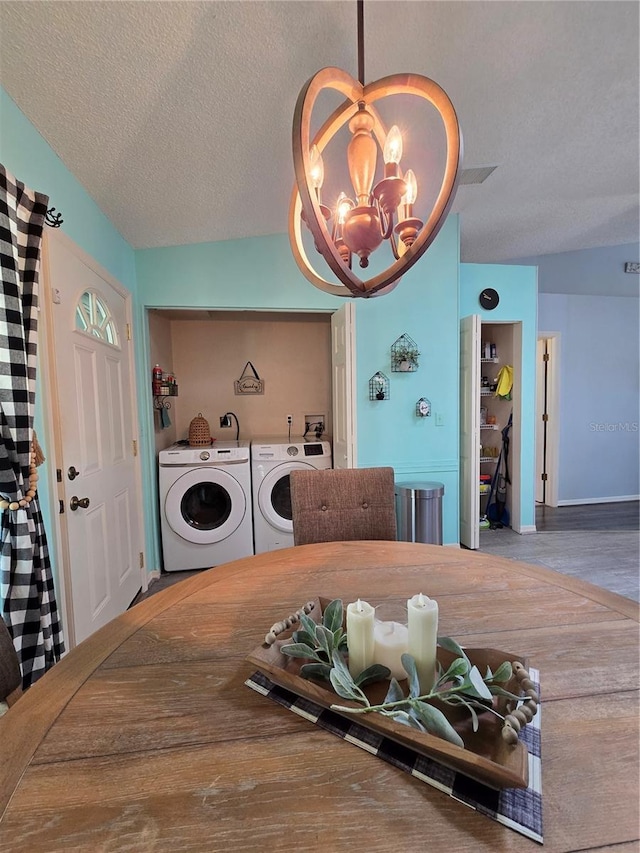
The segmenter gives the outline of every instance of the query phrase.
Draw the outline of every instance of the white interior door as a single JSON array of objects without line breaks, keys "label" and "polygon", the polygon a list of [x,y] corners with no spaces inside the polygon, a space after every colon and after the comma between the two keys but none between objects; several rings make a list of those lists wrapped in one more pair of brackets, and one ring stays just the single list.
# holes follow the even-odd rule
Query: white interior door
[{"label": "white interior door", "polygon": [[54,381],[57,392],[57,466],[62,472],[59,494],[64,504],[64,517],[60,529],[64,559],[63,573],[69,645],[79,642],[128,608],[141,586],[141,505],[135,443],[133,349],[129,334],[130,295],[62,234],[53,234],[48,241],[49,277],[52,298],[51,313],[55,360]]},{"label": "white interior door", "polygon": [[[536,501],[552,507],[558,506],[559,425],[559,398],[558,394],[559,384],[559,353],[560,335],[555,333],[542,333],[537,342],[536,375]],[[543,471],[547,476],[543,500],[542,475]],[[548,419],[543,423],[543,413]],[[545,350],[547,361],[544,360]]]},{"label": "white interior door", "polygon": [[355,432],[356,428],[355,375],[355,308],[352,302],[347,303],[333,314],[331,320],[332,346],[332,384],[333,406],[333,464],[335,468],[353,468],[357,466],[357,458]]},{"label": "white interior door", "polygon": [[479,424],[480,412],[480,315],[472,315],[461,319],[460,347],[460,539],[460,543],[471,549],[479,549],[479,486],[480,464],[479,458],[480,436]]}]

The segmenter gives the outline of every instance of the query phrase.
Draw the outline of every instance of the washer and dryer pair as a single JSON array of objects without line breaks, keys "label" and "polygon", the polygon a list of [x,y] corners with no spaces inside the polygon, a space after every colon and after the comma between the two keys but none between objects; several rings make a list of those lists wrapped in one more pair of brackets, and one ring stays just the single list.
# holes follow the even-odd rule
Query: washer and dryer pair
[{"label": "washer and dryer pair", "polygon": [[332,468],[331,447],[328,441],[299,438],[293,439],[265,436],[249,441],[216,442],[211,448],[193,448],[178,443],[159,453],[159,479],[162,543],[165,572],[207,568],[251,555],[294,545],[289,482],[289,471],[300,468]]}]

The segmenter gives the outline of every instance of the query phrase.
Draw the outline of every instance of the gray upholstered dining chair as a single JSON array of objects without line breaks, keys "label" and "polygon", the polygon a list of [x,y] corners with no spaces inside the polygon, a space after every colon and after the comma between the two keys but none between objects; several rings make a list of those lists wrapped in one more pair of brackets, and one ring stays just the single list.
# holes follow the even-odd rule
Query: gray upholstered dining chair
[{"label": "gray upholstered dining chair", "polygon": [[397,533],[396,529],[394,471],[390,466],[376,468],[313,470],[291,470],[290,475],[294,544],[298,545],[332,541],[357,540],[396,540]]},{"label": "gray upholstered dining chair", "polygon": [[5,702],[10,707],[22,695],[22,680],[19,661],[10,633],[4,621],[0,617],[0,702]]}]

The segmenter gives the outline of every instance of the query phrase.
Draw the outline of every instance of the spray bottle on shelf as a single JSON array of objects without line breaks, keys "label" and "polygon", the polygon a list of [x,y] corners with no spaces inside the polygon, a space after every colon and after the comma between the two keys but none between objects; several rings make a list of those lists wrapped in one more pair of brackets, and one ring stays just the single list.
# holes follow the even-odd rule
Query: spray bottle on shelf
[{"label": "spray bottle on shelf", "polygon": [[152,372],[152,386],[154,395],[158,395],[161,393],[162,377],[163,373],[161,367],[157,363]]}]

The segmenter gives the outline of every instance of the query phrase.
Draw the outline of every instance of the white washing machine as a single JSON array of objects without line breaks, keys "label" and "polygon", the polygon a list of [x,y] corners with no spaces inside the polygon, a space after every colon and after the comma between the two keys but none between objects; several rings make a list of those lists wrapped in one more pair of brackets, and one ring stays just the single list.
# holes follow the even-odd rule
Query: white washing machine
[{"label": "white washing machine", "polygon": [[287,547],[294,546],[289,477],[291,471],[297,469],[328,469],[333,466],[330,441],[298,437],[292,439],[266,436],[251,439],[251,459],[253,490],[254,542],[256,554]]},{"label": "white washing machine", "polygon": [[209,448],[196,448],[175,444],[159,453],[159,484],[162,542],[165,572],[208,568],[253,554],[250,449],[248,441],[217,441]]}]

